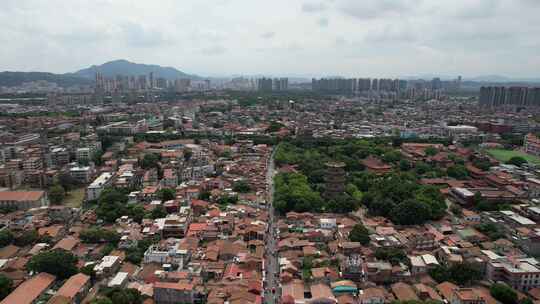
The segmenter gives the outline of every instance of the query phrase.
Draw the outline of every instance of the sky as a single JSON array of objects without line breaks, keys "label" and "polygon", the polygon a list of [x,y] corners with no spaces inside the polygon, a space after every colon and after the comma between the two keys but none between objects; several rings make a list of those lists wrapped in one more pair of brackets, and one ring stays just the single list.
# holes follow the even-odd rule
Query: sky
[{"label": "sky", "polygon": [[517,78],[540,77],[540,0],[217,0],[2,0],[0,4],[0,70],[70,72],[116,59],[126,59],[134,62],[172,66],[188,73],[204,76],[255,75],[314,77],[337,75],[352,77],[395,77],[431,74],[453,76],[503,75]]}]

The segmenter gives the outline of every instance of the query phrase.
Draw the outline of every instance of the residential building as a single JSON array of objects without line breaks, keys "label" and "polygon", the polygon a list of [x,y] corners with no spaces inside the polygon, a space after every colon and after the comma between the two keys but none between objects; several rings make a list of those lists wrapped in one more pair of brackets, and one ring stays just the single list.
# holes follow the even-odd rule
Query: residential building
[{"label": "residential building", "polygon": [[160,304],[193,303],[195,298],[193,285],[188,283],[183,283],[179,282],[175,283],[167,282],[155,282],[154,285],[154,300],[156,304]]},{"label": "residential building", "polygon": [[88,200],[94,200],[98,199],[102,191],[111,183],[113,174],[106,172],[104,173],[103,173],[97,178],[87,187],[87,191],[86,195]]},{"label": "residential building", "polygon": [[1,304],[34,304],[42,294],[43,295],[55,281],[56,277],[50,274],[42,272],[29,279],[25,281],[20,285],[5,298],[0,303]]},{"label": "residential building", "polygon": [[14,208],[18,210],[25,210],[49,205],[48,198],[45,191],[0,191],[0,207],[7,207]]}]

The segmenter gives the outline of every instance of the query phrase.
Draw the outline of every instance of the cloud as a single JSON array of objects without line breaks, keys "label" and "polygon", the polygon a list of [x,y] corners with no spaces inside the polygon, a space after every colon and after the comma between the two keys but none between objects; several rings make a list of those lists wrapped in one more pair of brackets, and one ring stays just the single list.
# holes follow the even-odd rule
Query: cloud
[{"label": "cloud", "polygon": [[392,15],[406,14],[423,0],[364,0],[360,1],[356,0],[340,0],[337,5],[338,9],[344,14],[359,19],[372,19]]},{"label": "cloud", "polygon": [[202,54],[212,56],[221,55],[227,52],[227,49],[224,47],[219,45],[216,45],[201,49],[200,51]]},{"label": "cloud", "polygon": [[[302,0],[248,1],[226,0],[183,0],[180,6],[177,0],[144,1],[112,0],[72,1],[68,0],[3,0],[0,12],[0,43],[2,47],[0,67],[7,70],[38,70],[56,72],[69,72],[116,58],[128,58],[136,62],[168,65],[199,75],[240,73],[283,75],[293,73],[298,74],[358,76],[358,66],[362,66],[362,73],[369,76],[415,75],[419,70],[424,73],[505,74],[520,76],[539,76],[540,19],[538,15],[540,0]],[[58,18],[58,12],[62,12],[62,18]]]},{"label": "cloud", "polygon": [[327,18],[323,17],[321,18],[319,18],[318,22],[317,22],[320,27],[328,27],[329,23],[329,20]]},{"label": "cloud", "polygon": [[125,23],[120,27],[122,36],[129,45],[136,47],[152,47],[159,46],[167,42],[162,32],[152,28],[144,27],[140,24],[134,23]]},{"label": "cloud", "polygon": [[326,4],[322,2],[307,2],[301,5],[303,6],[301,7],[302,11],[309,13],[314,13],[319,12],[326,11],[328,8]]},{"label": "cloud", "polygon": [[266,32],[262,34],[261,33],[261,38],[265,39],[269,39],[274,38],[275,34],[275,32]]}]

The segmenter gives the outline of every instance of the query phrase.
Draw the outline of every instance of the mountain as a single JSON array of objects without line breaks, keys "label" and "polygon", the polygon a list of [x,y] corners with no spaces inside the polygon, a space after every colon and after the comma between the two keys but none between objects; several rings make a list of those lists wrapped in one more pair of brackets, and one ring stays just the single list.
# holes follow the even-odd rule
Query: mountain
[{"label": "mountain", "polygon": [[117,75],[134,76],[147,75],[153,72],[155,78],[165,78],[169,80],[173,80],[183,78],[188,78],[194,80],[202,79],[199,76],[187,74],[172,67],[164,67],[157,65],[151,65],[134,63],[126,60],[114,60],[116,61],[111,61],[98,66],[94,65],[88,68],[80,70],[72,74],[76,76],[94,80],[96,72],[100,72],[107,78],[115,77]]},{"label": "mountain", "polygon": [[62,87],[67,87],[75,85],[89,85],[93,83],[92,80],[68,74],[56,74],[44,72],[14,72],[6,71],[4,72],[0,72],[0,86],[10,87],[19,86],[25,82],[42,81],[47,81],[56,83]]}]

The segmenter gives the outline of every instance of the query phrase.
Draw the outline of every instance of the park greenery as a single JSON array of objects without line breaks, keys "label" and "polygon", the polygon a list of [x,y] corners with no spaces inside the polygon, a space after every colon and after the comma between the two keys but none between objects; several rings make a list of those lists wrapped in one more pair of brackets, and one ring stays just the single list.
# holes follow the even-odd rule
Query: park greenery
[{"label": "park greenery", "polygon": [[[275,175],[275,207],[282,214],[290,211],[303,212],[326,212],[345,213],[356,210],[361,204],[366,206],[370,214],[387,217],[397,224],[408,225],[421,224],[429,220],[440,219],[445,213],[447,207],[443,196],[437,187],[421,185],[418,181],[419,178],[440,176],[447,174],[457,178],[467,178],[468,173],[464,166],[458,163],[445,172],[425,163],[419,163],[413,168],[409,162],[403,158],[399,150],[395,149],[388,139],[379,138],[370,140],[300,140],[280,143],[275,154],[276,165],[294,165],[298,172],[283,172]],[[340,198],[326,199],[320,194],[324,193],[325,163],[335,160],[345,163],[346,179],[346,190]],[[365,170],[362,161],[369,156],[374,156],[393,166],[392,172],[384,175],[376,175]]]}]

